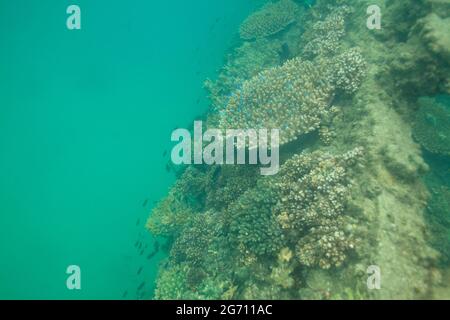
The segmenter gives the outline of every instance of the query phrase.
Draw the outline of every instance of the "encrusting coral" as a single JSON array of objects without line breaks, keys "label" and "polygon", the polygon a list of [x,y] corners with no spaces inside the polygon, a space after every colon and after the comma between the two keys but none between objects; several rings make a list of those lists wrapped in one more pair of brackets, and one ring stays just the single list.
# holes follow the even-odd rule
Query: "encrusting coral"
[{"label": "encrusting coral", "polygon": [[240,27],[240,35],[242,39],[249,40],[269,36],[279,32],[295,21],[295,15],[297,10],[297,6],[292,0],[280,0],[274,3],[269,3],[246,19]]},{"label": "encrusting coral", "polygon": [[413,136],[424,148],[431,152],[446,155],[450,155],[450,109],[441,103],[437,102],[435,98],[424,97],[424,98],[419,99],[420,108],[416,115],[413,127]]}]

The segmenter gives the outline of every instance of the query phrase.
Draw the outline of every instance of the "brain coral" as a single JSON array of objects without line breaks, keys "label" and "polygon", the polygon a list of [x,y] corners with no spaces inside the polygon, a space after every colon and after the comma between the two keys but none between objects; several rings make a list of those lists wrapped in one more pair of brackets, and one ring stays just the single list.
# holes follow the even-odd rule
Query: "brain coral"
[{"label": "brain coral", "polygon": [[266,5],[260,10],[248,17],[242,24],[240,28],[240,35],[243,40],[248,40],[265,37],[277,33],[285,28],[285,27],[294,22],[297,9],[297,5],[290,0],[281,0],[275,3],[270,3]]},{"label": "brain coral", "polygon": [[413,128],[413,135],[415,138],[424,148],[433,153],[450,155],[450,110],[444,104],[437,102],[435,98],[422,98],[418,100],[421,107],[417,113]]}]

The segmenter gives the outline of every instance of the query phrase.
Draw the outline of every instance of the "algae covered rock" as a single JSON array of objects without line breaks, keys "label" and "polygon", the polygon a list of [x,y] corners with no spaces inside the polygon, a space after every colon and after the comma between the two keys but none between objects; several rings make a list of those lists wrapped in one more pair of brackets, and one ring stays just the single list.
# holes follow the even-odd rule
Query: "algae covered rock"
[{"label": "algae covered rock", "polygon": [[290,0],[281,0],[274,3],[268,3],[258,11],[254,13],[245,20],[240,27],[240,35],[242,39],[249,40],[269,36],[279,32],[295,21],[295,14],[298,8],[296,4]]},{"label": "algae covered rock", "polygon": [[450,17],[445,18],[441,18],[438,14],[431,13],[421,21],[422,25],[423,23],[422,36],[428,47],[431,51],[438,55],[442,58],[448,61],[450,58]]},{"label": "algae covered rock", "polygon": [[420,108],[416,115],[413,130],[413,136],[424,148],[433,153],[445,155],[450,155],[450,110],[449,106],[442,103],[433,98],[426,97],[419,99]]}]

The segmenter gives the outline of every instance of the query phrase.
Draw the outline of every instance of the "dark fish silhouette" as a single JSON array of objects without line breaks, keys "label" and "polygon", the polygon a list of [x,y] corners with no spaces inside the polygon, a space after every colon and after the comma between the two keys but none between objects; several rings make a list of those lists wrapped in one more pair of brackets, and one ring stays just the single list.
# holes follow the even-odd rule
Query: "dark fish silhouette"
[{"label": "dark fish silhouette", "polygon": [[138,247],[139,243],[139,241],[136,241],[135,245],[133,246]]},{"label": "dark fish silhouette", "polygon": [[138,226],[140,223],[140,218],[138,218],[136,222],[136,226]]},{"label": "dark fish silhouette", "polygon": [[150,260],[156,255],[157,251],[152,251],[147,257],[148,260]]},{"label": "dark fish silhouette", "polygon": [[165,168],[167,172],[170,172],[171,170],[171,166],[170,168],[169,164],[166,164]]},{"label": "dark fish silhouette", "polygon": [[143,202],[142,206],[145,208],[146,207],[148,203],[148,199],[147,199]]},{"label": "dark fish silhouette", "polygon": [[288,44],[286,43],[284,43],[280,49],[278,53],[279,53],[280,62],[283,63],[289,59],[290,59],[291,55],[290,49]]},{"label": "dark fish silhouette", "polygon": [[124,298],[128,295],[128,291],[125,291],[122,296],[122,298]]},{"label": "dark fish silhouette", "polygon": [[199,97],[196,102],[197,106],[200,102],[201,100]]},{"label": "dark fish silhouette", "polygon": [[144,252],[144,250],[142,250],[139,255],[142,256]]},{"label": "dark fish silhouette", "polygon": [[153,258],[159,251],[160,245],[158,241],[156,241],[154,242],[153,251],[147,255],[147,259],[149,260]]},{"label": "dark fish silhouette", "polygon": [[145,285],[145,281],[143,282],[139,285],[137,289],[138,291],[142,289]]},{"label": "dark fish silhouette", "polygon": [[163,155],[164,158],[167,154],[168,153],[167,150],[164,150]]},{"label": "dark fish silhouette", "polygon": [[137,272],[137,276],[138,275],[142,272],[143,268],[144,267],[140,267]]}]

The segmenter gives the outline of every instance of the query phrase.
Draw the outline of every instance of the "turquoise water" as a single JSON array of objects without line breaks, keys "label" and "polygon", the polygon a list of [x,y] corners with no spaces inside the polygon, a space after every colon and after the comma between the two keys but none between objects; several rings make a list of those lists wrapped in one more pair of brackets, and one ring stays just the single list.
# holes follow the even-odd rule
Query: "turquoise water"
[{"label": "turquoise water", "polygon": [[[82,30],[69,31],[66,27],[66,8],[74,1],[0,0],[0,227],[0,299],[89,298],[115,299],[123,297],[124,291],[128,291],[127,298],[136,298],[136,287],[145,280],[146,298],[150,297],[159,255],[150,262],[138,254],[133,244],[142,232],[144,241],[151,247],[153,241],[144,229],[143,224],[154,202],[162,197],[174,180],[173,174],[166,171],[164,152],[170,145],[170,133],[175,126],[186,126],[208,107],[202,84],[207,77],[214,77],[228,49],[236,40],[239,23],[261,2],[236,0],[218,1],[110,1],[75,1],[82,9]],[[73,264],[80,265],[82,274],[82,290],[69,291],[66,287],[66,267]],[[145,263],[145,267],[139,277],[136,270]],[[147,198],[146,209],[142,205]]]}]

